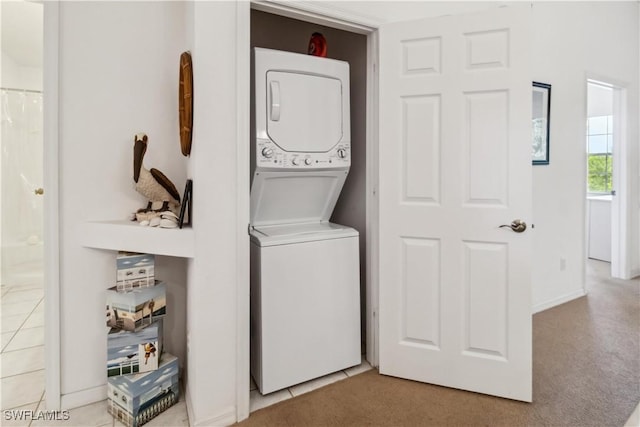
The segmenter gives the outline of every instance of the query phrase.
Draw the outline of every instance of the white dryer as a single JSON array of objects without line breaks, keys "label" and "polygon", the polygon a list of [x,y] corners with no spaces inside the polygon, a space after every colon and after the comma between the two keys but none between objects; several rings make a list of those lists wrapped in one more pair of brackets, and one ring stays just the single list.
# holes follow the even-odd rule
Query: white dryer
[{"label": "white dryer", "polygon": [[252,120],[251,252],[251,372],[260,392],[265,394],[361,363],[358,232],[354,229],[328,222],[350,168],[349,67],[346,62],[286,52],[256,48],[253,52],[253,100],[254,116]]}]

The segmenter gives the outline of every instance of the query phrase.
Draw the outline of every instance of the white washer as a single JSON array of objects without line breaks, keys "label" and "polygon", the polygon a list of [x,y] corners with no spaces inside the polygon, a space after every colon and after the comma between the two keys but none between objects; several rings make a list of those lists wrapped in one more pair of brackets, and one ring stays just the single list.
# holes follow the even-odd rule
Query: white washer
[{"label": "white washer", "polygon": [[251,221],[251,371],[260,392],[265,394],[355,365],[361,362],[360,347],[359,248],[357,231],[349,227],[330,223],[330,218],[350,167],[349,68],[346,62],[286,52],[255,48],[254,53],[254,104],[252,156]]},{"label": "white washer", "polygon": [[251,305],[252,321],[251,360],[252,374],[260,391],[265,394],[359,364],[361,360],[360,348],[358,232],[350,228],[329,223],[289,226],[273,226],[254,230],[251,236]]}]

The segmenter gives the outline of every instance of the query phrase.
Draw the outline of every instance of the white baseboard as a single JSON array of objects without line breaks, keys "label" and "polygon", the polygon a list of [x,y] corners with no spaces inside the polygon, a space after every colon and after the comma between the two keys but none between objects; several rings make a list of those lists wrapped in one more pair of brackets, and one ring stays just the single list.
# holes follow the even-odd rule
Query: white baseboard
[{"label": "white baseboard", "polygon": [[94,403],[107,399],[108,390],[106,384],[100,386],[71,393],[61,395],[61,409],[67,410],[72,409]]},{"label": "white baseboard", "polygon": [[236,423],[236,408],[232,406],[225,409],[222,413],[210,418],[202,420],[196,419],[192,403],[190,394],[187,387],[185,387],[185,398],[190,427],[191,426],[196,427],[202,426],[203,427],[217,427],[228,426]]},{"label": "white baseboard", "polygon": [[629,278],[633,279],[638,277],[639,275],[640,277],[640,268],[635,268],[630,271],[631,277]]},{"label": "white baseboard", "polygon": [[579,289],[579,290],[572,292],[551,300],[533,306],[533,314],[540,312],[559,305],[581,297],[587,294],[583,288]]}]

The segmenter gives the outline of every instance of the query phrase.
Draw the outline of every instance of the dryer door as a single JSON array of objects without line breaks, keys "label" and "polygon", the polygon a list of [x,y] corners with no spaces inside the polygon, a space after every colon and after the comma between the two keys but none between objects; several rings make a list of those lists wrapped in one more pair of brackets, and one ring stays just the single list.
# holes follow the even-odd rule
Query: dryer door
[{"label": "dryer door", "polygon": [[343,88],[340,80],[323,76],[290,72],[268,71],[266,76],[267,106],[267,131],[269,138],[285,151],[294,152],[328,152],[340,142],[343,136]]}]

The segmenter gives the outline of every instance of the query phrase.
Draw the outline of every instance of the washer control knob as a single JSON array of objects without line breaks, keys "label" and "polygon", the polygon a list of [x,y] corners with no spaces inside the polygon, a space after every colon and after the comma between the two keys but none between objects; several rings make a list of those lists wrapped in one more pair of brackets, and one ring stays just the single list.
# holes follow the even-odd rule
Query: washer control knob
[{"label": "washer control knob", "polygon": [[339,158],[344,159],[346,156],[347,155],[346,150],[341,148],[342,149],[338,149],[337,152]]},{"label": "washer control knob", "polygon": [[293,164],[291,165],[297,166],[299,163],[298,158],[296,158],[294,157],[291,162]]},{"label": "washer control knob", "polygon": [[312,164],[312,160],[313,159],[307,158],[305,159],[305,163],[307,166]]},{"label": "washer control knob", "polygon": [[273,149],[269,147],[266,147],[262,149],[262,155],[267,158],[271,158],[273,156],[274,152],[274,150]]}]

